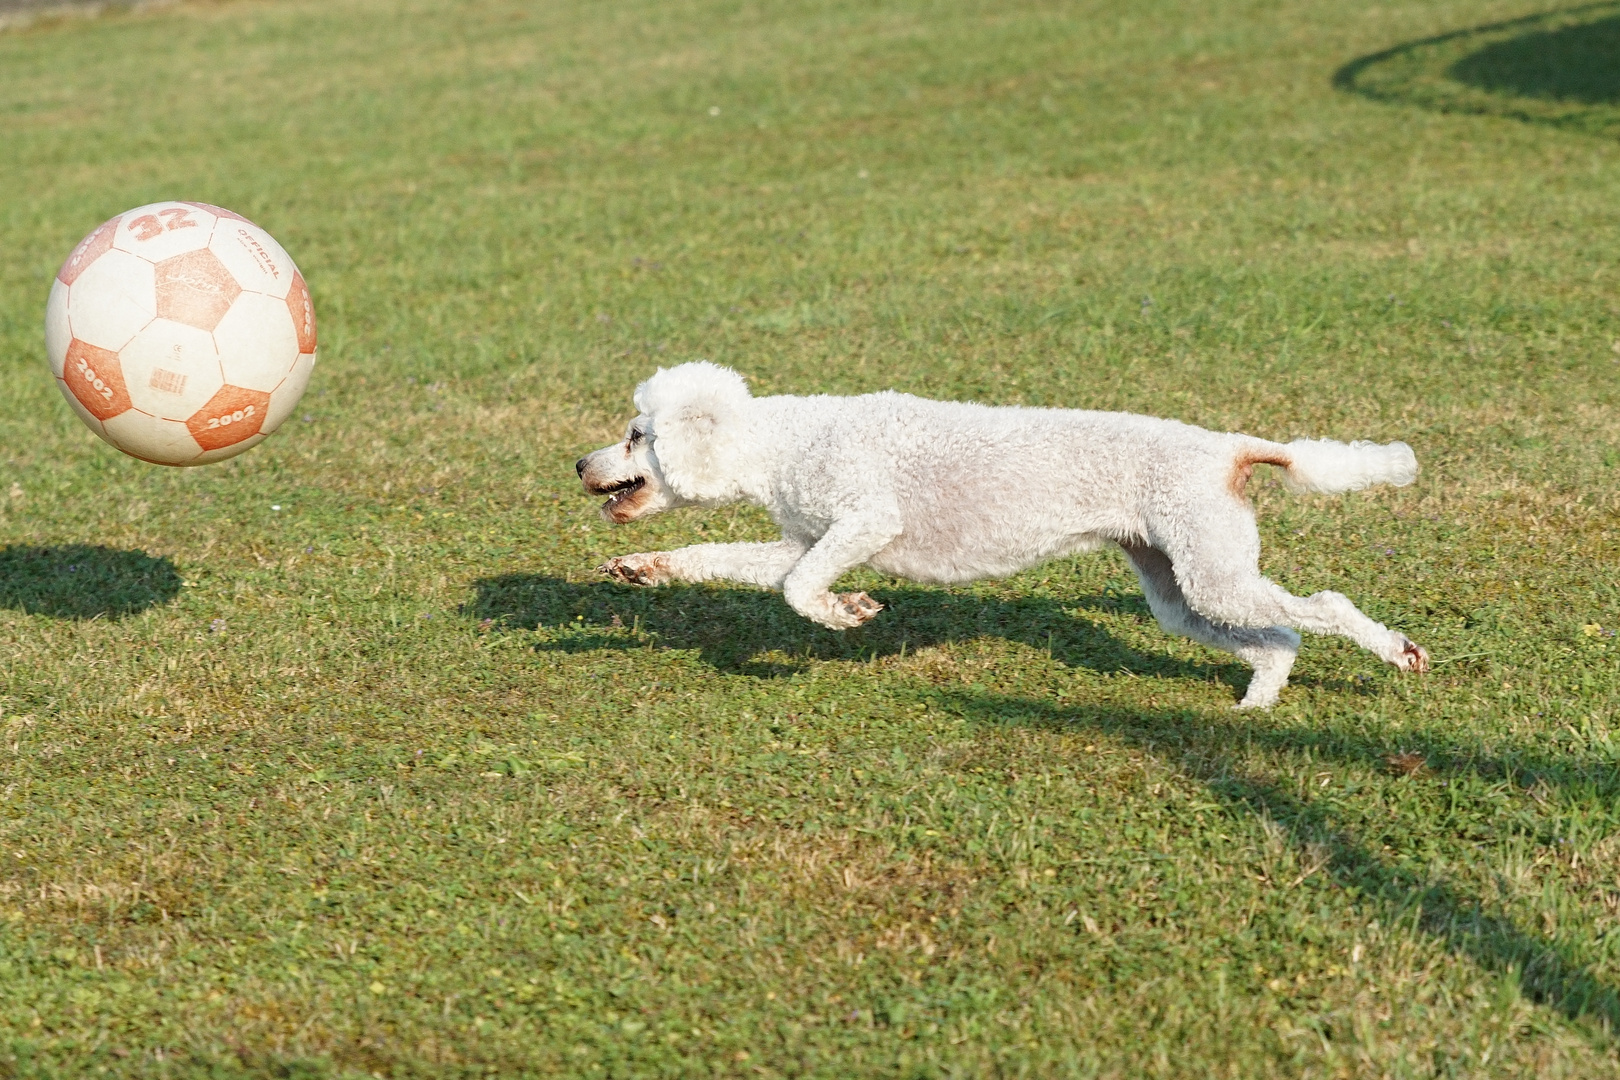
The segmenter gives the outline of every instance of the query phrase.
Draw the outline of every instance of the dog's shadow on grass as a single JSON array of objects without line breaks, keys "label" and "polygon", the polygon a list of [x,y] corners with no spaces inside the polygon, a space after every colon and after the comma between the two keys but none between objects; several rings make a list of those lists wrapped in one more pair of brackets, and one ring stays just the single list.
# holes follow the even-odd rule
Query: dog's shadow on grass
[{"label": "dog's shadow on grass", "polygon": [[[1343,818],[1331,798],[1313,799],[1288,771],[1269,777],[1248,756],[1307,753],[1316,760],[1413,774],[1401,783],[1453,785],[1465,800],[1469,786],[1535,790],[1581,801],[1620,802],[1620,765],[1605,745],[1584,761],[1533,747],[1488,751],[1459,748],[1451,735],[1403,732],[1398,741],[1312,723],[1288,724],[1267,715],[1060,705],[1055,701],[941,687],[931,693],[937,706],[981,724],[1095,731],[1180,765],[1235,815],[1259,814],[1280,826],[1305,859],[1387,925],[1418,925],[1447,949],[1515,981],[1527,998],[1610,1033],[1620,1030],[1620,993],[1582,960],[1575,946],[1519,926],[1512,916],[1466,886],[1401,862]],[[838,634],[817,628],[789,610],[778,594],[724,586],[671,586],[637,590],[608,582],[576,583],[542,575],[512,574],[480,580],[464,614],[489,623],[547,632],[539,647],[573,652],[653,647],[697,650],[716,670],[770,677],[791,672],[814,660],[863,660],[936,644],[994,635],[1040,648],[1065,665],[1151,676],[1247,681],[1242,664],[1206,664],[1135,651],[1085,615],[1100,610],[1151,618],[1139,596],[1109,592],[1072,602],[1038,598],[1000,599],[911,586],[869,590],[889,608],[860,630]],[[1489,830],[1516,828],[1544,846],[1561,844],[1545,821],[1512,822],[1497,816],[1481,819]]]},{"label": "dog's shadow on grass", "polygon": [[170,602],[180,591],[183,582],[173,563],[165,557],[154,557],[143,552],[88,545],[74,544],[54,546],[14,545],[0,549],[0,607],[65,619],[119,618]]},{"label": "dog's shadow on grass", "polygon": [[820,628],[791,610],[779,594],[733,586],[667,585],[644,590],[608,582],[576,583],[544,575],[510,574],[479,580],[463,615],[518,629],[552,631],[539,647],[572,652],[654,646],[696,651],[718,671],[770,678],[790,674],[817,660],[865,661],[950,642],[997,636],[1038,648],[1066,666],[1155,677],[1224,681],[1235,689],[1246,684],[1248,672],[1239,662],[1209,664],[1134,650],[1084,615],[1087,610],[1120,610],[1151,620],[1141,596],[1106,594],[1071,602],[1040,598],[996,599],[907,585],[869,590],[886,608],[866,626],[840,633]]},{"label": "dog's shadow on grass", "polygon": [[[1493,801],[1489,813],[1469,815],[1471,795],[1498,795],[1504,787],[1580,803],[1620,806],[1620,765],[1606,742],[1584,758],[1527,746],[1466,750],[1446,735],[1405,732],[1396,743],[1362,732],[1326,729],[1313,722],[1290,724],[1262,713],[1232,712],[1215,718],[1189,710],[1140,710],[1064,705],[1048,700],[944,689],[935,692],[936,705],[978,723],[1100,733],[1170,762],[1203,781],[1213,796],[1236,815],[1257,814],[1281,827],[1302,858],[1388,926],[1416,925],[1453,952],[1516,982],[1525,996],[1574,1020],[1594,1023],[1609,1038],[1620,1032],[1620,992],[1579,956],[1605,951],[1599,942],[1582,951],[1579,936],[1550,937],[1522,927],[1501,906],[1411,858],[1400,860],[1375,835],[1364,837],[1342,815],[1333,797],[1314,798],[1288,768],[1268,777],[1252,763],[1251,753],[1309,755],[1313,760],[1392,771],[1404,777],[1393,782],[1442,787],[1453,809],[1440,820],[1447,832],[1475,842],[1516,832],[1550,849],[1569,843],[1569,837],[1553,835],[1543,814],[1512,814]],[[1580,828],[1577,811],[1556,828]]]}]

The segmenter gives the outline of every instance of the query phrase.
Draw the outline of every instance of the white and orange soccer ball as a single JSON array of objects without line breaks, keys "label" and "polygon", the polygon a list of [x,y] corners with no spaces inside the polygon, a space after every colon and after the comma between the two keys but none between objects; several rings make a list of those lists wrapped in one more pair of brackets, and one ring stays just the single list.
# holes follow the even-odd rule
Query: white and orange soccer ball
[{"label": "white and orange soccer ball", "polygon": [[307,385],[316,357],[315,319],[308,289],[290,257],[269,234],[236,213],[201,202],[164,202],[140,207],[106,221],[76,246],[53,281],[46,316],[47,349],[60,390],[84,424],[121,451],[151,463],[182,466],[206,464],[239,454],[267,438],[291,413]]}]

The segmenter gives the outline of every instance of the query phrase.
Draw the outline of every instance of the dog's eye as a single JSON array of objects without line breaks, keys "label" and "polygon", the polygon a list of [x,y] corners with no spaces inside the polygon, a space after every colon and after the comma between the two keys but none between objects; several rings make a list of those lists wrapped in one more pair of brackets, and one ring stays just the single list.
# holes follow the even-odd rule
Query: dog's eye
[{"label": "dog's eye", "polygon": [[644,439],[644,432],[639,429],[632,429],[627,440],[630,445],[634,445],[640,442]]}]

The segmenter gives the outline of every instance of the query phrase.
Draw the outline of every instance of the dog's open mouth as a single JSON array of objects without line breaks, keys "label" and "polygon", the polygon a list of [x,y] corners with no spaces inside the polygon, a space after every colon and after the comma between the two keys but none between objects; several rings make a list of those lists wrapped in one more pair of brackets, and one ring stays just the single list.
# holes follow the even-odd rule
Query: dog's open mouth
[{"label": "dog's open mouth", "polygon": [[636,477],[619,483],[603,487],[598,490],[599,494],[606,493],[611,495],[602,506],[603,511],[611,512],[617,507],[645,486],[646,481],[644,477]]}]

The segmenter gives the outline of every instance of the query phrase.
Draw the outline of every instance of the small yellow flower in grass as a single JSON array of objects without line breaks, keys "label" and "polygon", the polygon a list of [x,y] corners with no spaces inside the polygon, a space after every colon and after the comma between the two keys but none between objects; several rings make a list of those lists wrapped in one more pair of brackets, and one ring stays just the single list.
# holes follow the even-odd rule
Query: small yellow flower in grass
[{"label": "small yellow flower in grass", "polygon": [[1589,637],[1596,637],[1600,635],[1603,629],[1601,625],[1597,623],[1589,623],[1582,626],[1583,633]]},{"label": "small yellow flower in grass", "polygon": [[384,985],[378,981],[374,981],[368,986],[373,995],[380,996],[384,994],[386,989]]}]

